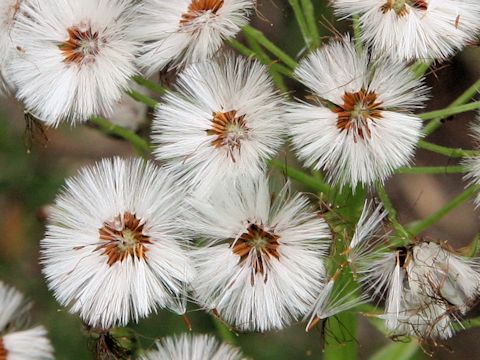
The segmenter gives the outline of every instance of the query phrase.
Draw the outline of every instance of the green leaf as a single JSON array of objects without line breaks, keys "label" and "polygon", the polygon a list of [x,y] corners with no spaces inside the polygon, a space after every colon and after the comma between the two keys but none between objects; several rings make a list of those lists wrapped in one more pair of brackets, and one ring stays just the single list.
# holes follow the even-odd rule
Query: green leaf
[{"label": "green leaf", "polygon": [[388,359],[403,360],[407,360],[412,359],[419,350],[418,341],[416,340],[412,340],[408,343],[402,342],[394,342],[389,344],[382,348],[373,355],[369,360],[384,360]]},{"label": "green leaf", "polygon": [[357,315],[352,313],[345,312],[329,319],[327,324],[328,328],[325,338],[325,343],[324,360],[351,360],[357,358],[358,346],[356,339]]}]

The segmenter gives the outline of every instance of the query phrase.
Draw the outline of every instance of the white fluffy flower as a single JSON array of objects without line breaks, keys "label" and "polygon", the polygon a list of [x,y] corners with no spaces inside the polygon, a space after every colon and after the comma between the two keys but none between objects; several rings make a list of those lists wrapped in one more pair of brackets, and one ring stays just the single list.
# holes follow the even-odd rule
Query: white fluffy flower
[{"label": "white fluffy flower", "polygon": [[148,352],[142,356],[143,360],[228,360],[241,360],[245,358],[239,350],[225,343],[221,343],[212,336],[206,335],[199,335],[184,334],[174,337],[168,337],[157,343],[157,350]]},{"label": "white fluffy flower", "polygon": [[255,0],[144,0],[139,4],[136,25],[133,31],[134,36],[144,43],[137,63],[150,74],[171,65],[184,64],[204,61],[214,55],[220,48],[224,39],[234,37],[239,31],[241,27],[247,23],[249,15],[255,4]]},{"label": "white fluffy flower", "polygon": [[22,2],[11,36],[18,53],[9,64],[8,71],[12,81],[17,88],[17,98],[24,102],[27,110],[50,125],[57,125],[62,119],[74,123],[88,120],[89,116],[112,112],[113,104],[120,99],[123,90],[128,84],[128,79],[136,72],[134,62],[137,48],[129,33],[131,18],[131,2],[127,0],[44,0]]},{"label": "white fluffy flower", "polygon": [[285,186],[272,203],[267,182],[264,178],[255,182],[243,182],[237,190],[231,187],[219,188],[211,200],[191,200],[193,211],[189,216],[188,226],[193,232],[206,241],[205,246],[195,251],[193,257],[197,270],[197,276],[192,284],[196,298],[201,305],[216,312],[227,322],[242,331],[266,331],[272,329],[280,329],[307,313],[323,287],[325,274],[324,259],[330,245],[330,235],[326,223],[309,207],[307,198],[301,195],[289,196],[288,186]]},{"label": "white fluffy flower", "polygon": [[20,5],[23,0],[0,0],[0,93],[11,91],[11,84],[9,80],[9,77],[6,71],[6,67],[12,56],[15,52],[15,48],[12,41],[11,34]]},{"label": "white fluffy flower", "polygon": [[46,338],[47,332],[43,327],[39,326],[28,330],[13,332],[7,334],[2,337],[0,335],[0,359],[11,360],[54,360],[53,349],[47,337]]},{"label": "white fluffy flower", "polygon": [[469,260],[453,253],[446,245],[441,245],[431,242],[423,242],[412,246],[398,248],[393,252],[387,253],[380,259],[369,264],[364,271],[365,280],[376,295],[386,294],[385,314],[380,317],[385,319],[387,327],[395,336],[412,335],[424,338],[436,338],[445,339],[451,337],[454,331],[452,323],[473,307],[480,295],[480,274],[477,268],[476,261]]},{"label": "white fluffy flower", "polygon": [[183,297],[186,284],[193,274],[185,250],[186,241],[179,224],[182,207],[182,192],[174,185],[175,179],[151,163],[140,160],[124,160],[117,158],[112,160],[104,160],[94,166],[82,169],[78,175],[68,180],[65,189],[57,198],[49,219],[49,225],[45,239],[41,241],[43,269],[49,285],[59,302],[64,305],[71,305],[71,311],[77,313],[90,325],[106,328],[116,325],[125,325],[131,320],[137,320],[160,308],[167,307],[179,313],[184,312]]},{"label": "white fluffy flower", "polygon": [[27,303],[23,295],[16,290],[0,282],[0,359],[5,360],[53,360],[53,349],[48,339],[46,330],[40,326],[27,330],[20,330],[25,324],[31,304]]},{"label": "white fluffy flower", "polygon": [[313,96],[316,100],[316,104],[294,103],[288,108],[289,116],[289,128],[294,146],[299,157],[309,167],[326,170],[330,181],[343,186],[349,184],[355,187],[358,183],[370,185],[377,180],[384,181],[396,168],[408,164],[413,155],[415,146],[421,135],[422,121],[410,112],[419,107],[425,99],[425,88],[420,80],[415,79],[407,67],[401,63],[386,59],[376,62],[369,62],[367,54],[363,52],[357,52],[352,42],[347,38],[339,42],[334,42],[325,46],[302,60],[295,73],[296,77],[313,92]]},{"label": "white fluffy flower", "polygon": [[243,177],[258,177],[263,173],[267,160],[275,155],[283,140],[282,136],[284,132],[282,99],[275,91],[266,68],[258,62],[238,57],[226,56],[216,61],[191,65],[178,76],[177,92],[170,92],[163,98],[164,102],[157,107],[153,127],[152,141],[156,144],[155,155],[158,160],[167,160],[169,166],[182,175],[184,181],[201,192],[207,193],[213,189],[221,182],[234,182]]},{"label": "white fluffy flower", "polygon": [[[464,179],[469,182],[470,185],[480,185],[480,156],[476,156],[474,157],[466,158],[463,162],[468,171],[465,175]],[[480,112],[471,127],[472,136],[476,144],[478,150],[480,147]],[[478,193],[475,199],[475,203],[478,208],[480,205],[480,193]]]},{"label": "white fluffy flower", "polygon": [[378,55],[388,55],[396,59],[404,60],[427,59],[444,59],[450,56],[463,47],[469,42],[475,40],[480,30],[480,2],[476,0],[334,0],[333,2],[338,14],[350,16],[356,14],[360,14],[360,22],[362,29],[362,38]]}]

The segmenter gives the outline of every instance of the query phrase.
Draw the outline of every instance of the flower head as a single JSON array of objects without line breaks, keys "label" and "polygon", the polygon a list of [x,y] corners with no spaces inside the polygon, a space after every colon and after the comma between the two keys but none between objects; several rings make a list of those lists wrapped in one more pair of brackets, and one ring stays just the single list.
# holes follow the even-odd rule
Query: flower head
[{"label": "flower head", "polygon": [[137,49],[136,44],[131,38],[129,31],[131,20],[131,2],[126,0],[45,0],[43,1],[26,1],[21,4],[11,36],[18,53],[9,64],[8,68],[12,81],[17,88],[17,97],[24,102],[27,109],[49,125],[57,125],[62,119],[74,123],[85,121],[91,116],[111,112],[114,104],[120,99],[123,89],[127,87],[129,78],[136,72],[134,62]]},{"label": "flower head", "polygon": [[377,180],[384,181],[396,168],[408,164],[413,155],[415,146],[421,135],[421,120],[410,112],[419,107],[425,99],[425,88],[420,80],[416,80],[404,64],[386,59],[376,62],[370,62],[366,53],[356,51],[352,42],[347,38],[342,41],[328,44],[302,60],[295,73],[298,79],[312,91],[317,104],[293,103],[288,109],[289,129],[296,152],[306,166],[326,170],[330,181],[342,185],[350,185],[354,188],[358,184],[372,185]]},{"label": "flower head", "polygon": [[184,181],[200,192],[209,192],[222,182],[234,182],[244,177],[258,177],[263,173],[267,159],[274,156],[282,142],[283,127],[282,120],[282,99],[274,90],[266,68],[258,62],[229,56],[212,62],[191,65],[179,75],[177,91],[168,93],[164,98],[164,102],[157,107],[153,127],[152,141],[157,145],[155,155],[158,160],[168,161],[168,165],[181,175]]},{"label": "flower head", "polygon": [[333,0],[333,4],[336,9],[337,14],[349,16],[360,14],[360,23],[363,31],[362,40],[372,47],[377,55],[387,55],[393,58],[401,60],[430,59],[444,59],[450,56],[476,38],[480,30],[480,3],[476,0]]},{"label": "flower head", "polygon": [[146,0],[139,5],[136,25],[133,31],[136,38],[144,43],[141,54],[138,60],[139,65],[150,74],[169,66],[181,64],[187,64],[205,61],[216,53],[222,45],[223,40],[234,37],[241,27],[247,23],[249,15],[255,4],[255,0]]},{"label": "flower head", "polygon": [[48,339],[46,330],[41,326],[26,330],[22,329],[25,324],[31,304],[26,301],[23,295],[16,290],[0,282],[0,359],[5,360],[53,360],[53,349]]},{"label": "flower head", "polygon": [[150,163],[139,160],[122,160],[117,158],[112,160],[104,160],[94,166],[82,169],[78,175],[67,181],[65,189],[57,198],[50,217],[46,238],[41,241],[43,269],[49,285],[60,303],[71,306],[71,311],[77,313],[90,325],[106,328],[116,325],[125,325],[131,320],[137,320],[160,308],[167,307],[178,312],[185,312],[183,300],[185,285],[193,275],[185,249],[186,241],[179,225],[182,206],[182,192],[174,186],[174,180],[169,174]]},{"label": "flower head", "polygon": [[204,359],[219,360],[241,360],[245,358],[239,350],[227,344],[218,342],[213,336],[207,335],[199,335],[183,334],[179,336],[165,338],[157,344],[157,350],[148,352],[142,356],[142,360],[200,360]]},{"label": "flower head", "polygon": [[308,201],[303,195],[289,196],[287,186],[271,201],[267,179],[263,179],[252,182],[244,182],[236,189],[229,187],[217,190],[215,197],[207,201],[203,199],[191,200],[192,209],[187,226],[200,237],[205,239],[206,244],[194,252],[193,258],[197,269],[197,276],[192,284],[196,299],[206,308],[216,311],[226,321],[240,330],[266,331],[272,329],[281,329],[293,320],[305,315],[313,304],[323,284],[325,273],[324,260],[330,245],[330,234],[325,221],[317,216],[308,205]]},{"label": "flower head", "polygon": [[364,270],[365,280],[378,295],[386,294],[385,314],[380,317],[385,319],[387,328],[396,336],[411,335],[417,336],[423,339],[445,339],[451,337],[454,331],[452,323],[471,309],[480,295],[480,274],[477,268],[476,261],[469,260],[455,253],[445,245],[432,242],[423,242],[407,247],[400,247],[369,264]]}]

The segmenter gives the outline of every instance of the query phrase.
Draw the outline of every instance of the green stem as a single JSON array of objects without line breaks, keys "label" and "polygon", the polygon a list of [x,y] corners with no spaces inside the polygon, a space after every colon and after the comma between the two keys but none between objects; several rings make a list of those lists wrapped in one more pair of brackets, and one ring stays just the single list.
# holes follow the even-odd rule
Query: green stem
[{"label": "green stem", "polygon": [[300,6],[299,0],[289,0],[289,4],[290,4],[293,10],[298,24],[306,45],[309,49],[312,45],[313,41],[310,35],[310,33],[304,15]]},{"label": "green stem", "polygon": [[140,76],[134,76],[132,79],[138,84],[148,89],[161,95],[163,95],[168,91],[164,87],[156,83],[144,78]]},{"label": "green stem", "polygon": [[321,42],[319,33],[315,16],[315,9],[311,0],[302,0],[301,2],[310,35],[311,35],[312,45],[315,48],[319,47]]},{"label": "green stem", "polygon": [[158,103],[157,102],[157,101],[150,97],[139,92],[132,90],[130,90],[126,92],[130,97],[139,102],[141,102],[154,109]]},{"label": "green stem", "polygon": [[355,46],[358,52],[360,52],[363,50],[363,46],[361,38],[362,36],[361,25],[360,20],[358,15],[354,15],[352,19],[353,30],[354,32]]},{"label": "green stem", "polygon": [[278,169],[285,173],[288,177],[308,187],[318,193],[322,193],[328,196],[331,192],[332,189],[326,184],[317,178],[314,177],[287,165],[283,162],[278,160],[270,160],[269,163],[270,166]]},{"label": "green stem", "polygon": [[257,42],[259,43],[274,55],[285,64],[292,69],[295,69],[297,65],[297,62],[264,36],[262,32],[246,24],[242,29],[245,34],[247,34],[256,39]]},{"label": "green stem", "polygon": [[467,104],[445,108],[445,109],[438,110],[420,114],[417,116],[423,120],[437,119],[437,118],[441,120],[454,115],[478,109],[480,109],[480,101]]},{"label": "green stem", "polygon": [[399,236],[404,240],[408,241],[410,234],[398,220],[397,216],[397,212],[391,201],[385,188],[382,184],[378,183],[376,185],[377,194],[382,202],[385,209],[388,213],[388,217],[393,227]]},{"label": "green stem", "polygon": [[424,61],[423,60],[419,60],[410,67],[416,79],[420,78],[425,75],[425,74],[430,67],[433,63],[433,61],[432,60]]},{"label": "green stem", "polygon": [[218,318],[217,317],[212,315],[211,319],[212,319],[213,322],[219,336],[223,341],[232,345],[236,345],[237,341],[235,336],[233,332]]},{"label": "green stem", "polygon": [[144,139],[139,136],[133,132],[122,127],[114,124],[104,118],[97,116],[92,116],[89,121],[97,126],[106,134],[111,135],[117,136],[126,140],[130,143],[141,156],[146,157],[150,154],[151,149],[149,143]]},{"label": "green stem", "polygon": [[452,158],[472,157],[479,156],[480,152],[471,150],[466,150],[459,148],[452,148],[446,147],[428,142],[423,140],[418,141],[418,146],[423,149],[446,156]]},{"label": "green stem", "polygon": [[[264,64],[268,65],[272,64],[272,61],[268,55],[264,52],[262,48],[256,40],[250,36],[246,35],[246,39],[250,47],[255,53],[257,58]],[[275,84],[283,93],[288,94],[288,89],[284,83],[282,75],[277,72],[274,67],[269,66],[269,70],[272,78]]]},{"label": "green stem", "polygon": [[[480,90],[480,78],[462,94],[455,101],[451,103],[449,107],[454,107],[465,104],[471,100]],[[429,135],[435,131],[440,127],[441,127],[443,118],[439,117],[432,120],[427,124],[423,130],[425,136]]]},{"label": "green stem", "polygon": [[236,50],[243,55],[247,57],[251,57],[257,59],[266,65],[273,68],[277,72],[290,78],[293,78],[293,72],[288,68],[271,60],[267,63],[265,63],[261,60],[256,52],[234,39],[230,39],[226,41],[229,46]]},{"label": "green stem", "polygon": [[396,169],[395,173],[400,174],[450,174],[465,173],[467,169],[463,166],[459,165],[457,166],[442,166],[420,167],[404,167]]},{"label": "green stem", "polygon": [[456,208],[464,202],[472,197],[480,190],[480,186],[470,186],[463,192],[448,203],[442,208],[433,214],[426,218],[420,221],[418,221],[409,226],[409,230],[413,235],[417,235],[429,227],[433,225],[441,219],[451,211]]}]

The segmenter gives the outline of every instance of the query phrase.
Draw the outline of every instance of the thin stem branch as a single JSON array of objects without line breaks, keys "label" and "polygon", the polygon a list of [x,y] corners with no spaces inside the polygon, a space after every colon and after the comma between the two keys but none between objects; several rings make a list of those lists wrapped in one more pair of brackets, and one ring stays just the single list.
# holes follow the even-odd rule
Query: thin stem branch
[{"label": "thin stem branch", "polygon": [[401,225],[397,218],[397,212],[391,201],[385,188],[381,183],[377,183],[376,186],[377,193],[384,206],[388,213],[388,217],[393,227],[400,237],[405,240],[409,240],[410,236],[409,232],[405,229],[403,225]]},{"label": "thin stem branch", "polygon": [[140,156],[147,157],[150,153],[151,149],[150,145],[147,141],[131,131],[122,127],[112,123],[106,119],[98,116],[94,116],[90,118],[89,122],[99,127],[102,131],[108,135],[112,135],[117,136],[130,142]]},{"label": "thin stem branch", "polygon": [[248,34],[254,38],[259,43],[274,55],[281,61],[285,64],[292,69],[295,69],[297,65],[297,62],[264,36],[262,32],[246,24],[242,29],[245,34]]},{"label": "thin stem branch", "polygon": [[312,42],[313,49],[320,46],[321,41],[315,16],[315,9],[311,0],[301,0],[303,10]]},{"label": "thin stem branch", "polygon": [[157,106],[158,102],[152,98],[139,92],[132,90],[130,90],[126,92],[130,97],[139,102],[141,102],[154,109]]},{"label": "thin stem branch", "polygon": [[360,20],[358,15],[354,15],[352,19],[352,23],[353,29],[354,34],[355,46],[358,52],[360,52],[363,50],[362,37],[362,33]]},{"label": "thin stem branch", "polygon": [[464,202],[472,197],[480,190],[480,186],[470,186],[463,192],[448,203],[442,208],[433,214],[426,218],[420,221],[414,223],[408,227],[409,230],[412,234],[417,235],[429,227],[433,225],[441,219],[451,211],[456,208]]},{"label": "thin stem branch", "polygon": [[455,166],[447,166],[413,167],[404,167],[396,169],[395,173],[400,174],[457,174],[466,172],[466,167],[459,165]]},{"label": "thin stem branch", "polygon": [[308,187],[318,193],[322,193],[326,195],[330,194],[332,189],[328,185],[324,183],[319,179],[305,173],[287,165],[283,162],[278,160],[270,160],[269,165],[280,170],[286,174],[290,178]]},{"label": "thin stem branch", "polygon": [[480,152],[471,150],[466,150],[459,148],[452,148],[446,147],[428,142],[424,140],[420,140],[418,143],[418,146],[423,149],[446,156],[450,158],[455,158],[470,157],[479,156]]},{"label": "thin stem branch", "polygon": [[[480,78],[472,85],[461,95],[453,102],[451,103],[449,107],[456,107],[465,104],[471,100],[480,90]],[[435,131],[440,127],[441,127],[443,118],[439,117],[430,121],[425,127],[423,131],[425,136],[429,135]]]},{"label": "thin stem branch", "polygon": [[235,337],[233,332],[218,318],[217,317],[212,315],[211,319],[212,319],[214,325],[219,336],[223,341],[232,345],[236,345],[237,341]]},{"label": "thin stem branch", "polygon": [[312,45],[313,41],[310,34],[304,14],[300,6],[299,0],[289,0],[289,3],[293,10],[296,19],[306,45],[309,49]]},{"label": "thin stem branch", "polygon": [[279,64],[272,60],[267,63],[263,62],[259,57],[257,53],[251,49],[234,39],[230,39],[226,41],[229,46],[236,50],[243,55],[247,57],[251,57],[257,59],[266,65],[273,68],[277,72],[290,78],[293,78],[293,74],[291,70],[283,65]]},{"label": "thin stem branch", "polygon": [[446,109],[437,110],[425,113],[420,114],[417,116],[423,120],[437,119],[437,118],[441,120],[453,115],[475,110],[480,108],[480,101],[467,104],[444,108]]},{"label": "thin stem branch", "polygon": [[135,76],[131,78],[138,84],[148,89],[161,95],[164,95],[167,91],[167,89],[162,86],[161,85],[147,79],[140,76]]},{"label": "thin stem branch", "polygon": [[425,74],[430,67],[433,63],[433,61],[431,60],[423,61],[425,60],[419,60],[410,67],[416,79],[420,78],[425,75]]}]

